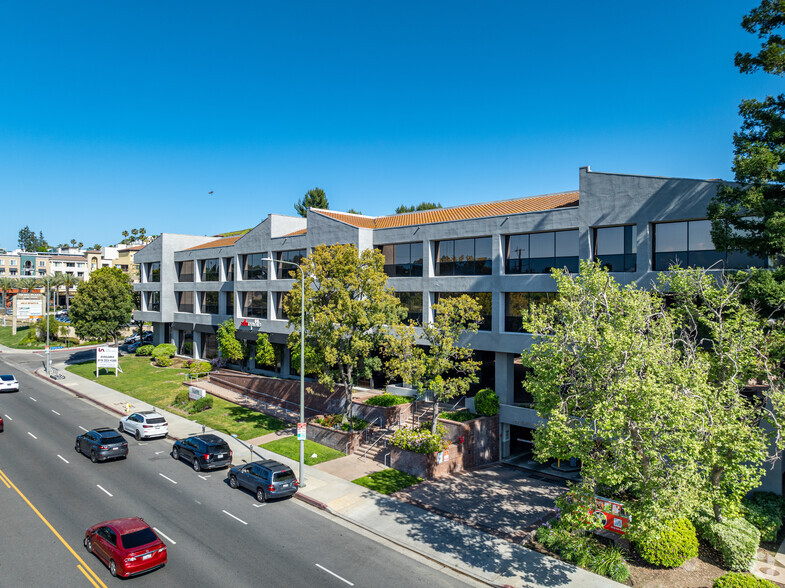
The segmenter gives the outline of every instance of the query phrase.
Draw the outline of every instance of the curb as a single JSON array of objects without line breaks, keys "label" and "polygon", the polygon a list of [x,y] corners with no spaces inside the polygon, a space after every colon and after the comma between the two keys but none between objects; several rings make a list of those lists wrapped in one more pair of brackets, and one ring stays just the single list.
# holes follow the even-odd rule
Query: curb
[{"label": "curb", "polygon": [[298,491],[298,492],[294,494],[294,498],[296,498],[314,507],[328,512],[331,514],[335,514],[330,510],[329,506],[325,503],[315,499]]},{"label": "curb", "polygon": [[43,380],[60,387],[74,394],[79,398],[85,399],[106,409],[114,413],[122,416],[126,414],[125,412],[83,394],[58,381],[53,380],[47,376],[39,373],[39,370],[44,368],[40,368],[33,373]]}]

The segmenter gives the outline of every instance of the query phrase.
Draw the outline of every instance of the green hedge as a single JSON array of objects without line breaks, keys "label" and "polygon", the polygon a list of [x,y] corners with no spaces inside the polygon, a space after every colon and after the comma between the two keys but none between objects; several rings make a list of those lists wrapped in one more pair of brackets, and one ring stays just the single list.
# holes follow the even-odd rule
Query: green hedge
[{"label": "green hedge", "polygon": [[[316,423],[329,428],[339,428],[345,431],[349,431],[350,427],[349,422],[343,423],[343,415],[339,414],[335,414],[333,415],[326,415],[323,417],[314,419]],[[366,421],[357,417],[352,417],[352,426],[355,431],[360,431],[364,430],[368,427],[369,423]]]},{"label": "green hedge", "polygon": [[147,344],[149,345],[141,345],[136,349],[135,354],[137,356],[151,356],[155,346]]},{"label": "green hedge", "polygon": [[736,572],[729,572],[713,580],[713,588],[777,588],[776,584],[768,580],[747,574]]},{"label": "green hedge", "polygon": [[173,363],[173,359],[169,357],[165,356],[155,356],[154,359],[154,364],[159,367],[170,367]]},{"label": "green hedge", "polygon": [[211,409],[213,406],[213,396],[205,396],[195,401],[189,410],[190,413],[194,413],[201,412]]},{"label": "green hedge", "polygon": [[767,542],[776,542],[785,516],[785,500],[780,496],[770,492],[754,492],[742,500],[740,511],[743,517],[757,528],[761,534],[761,540]]},{"label": "green hedge", "polygon": [[189,391],[187,390],[182,390],[176,394],[174,401],[172,405],[181,407],[186,405],[190,402]]},{"label": "green hedge", "polygon": [[486,388],[479,391],[475,397],[475,409],[478,414],[484,416],[495,416],[499,411],[499,399],[495,392],[491,388]]},{"label": "green hedge", "polygon": [[548,549],[556,553],[565,560],[578,566],[621,583],[626,583],[630,573],[622,553],[618,548],[605,546],[592,537],[587,535],[570,533],[567,529],[557,526],[551,527],[549,523],[538,528],[535,534],[535,539]]},{"label": "green hedge", "polygon": [[465,422],[477,418],[477,415],[467,411],[448,411],[439,414],[437,418],[441,418],[453,421],[460,422]]},{"label": "green hedge", "polygon": [[419,429],[412,429],[402,428],[395,431],[390,439],[390,443],[397,448],[410,451],[417,453],[428,454],[443,451],[451,444],[447,437],[447,432],[445,427],[441,424],[437,424],[437,431],[435,434],[430,431],[431,423],[423,423]]},{"label": "green hedge", "polygon": [[376,406],[391,406],[410,403],[415,399],[409,396],[403,396],[388,394],[387,393],[369,398],[365,401],[365,405]]},{"label": "green hedge", "polygon": [[747,571],[755,558],[760,539],[760,533],[756,527],[744,519],[728,519],[721,523],[708,516],[697,516],[694,521],[695,527],[699,535],[717,550],[721,556],[724,564],[729,569],[735,571]]},{"label": "green hedge", "polygon": [[153,349],[152,356],[155,357],[166,357],[170,358],[174,356],[176,352],[176,345],[169,343],[164,343],[159,345],[158,345]]},{"label": "green hedge", "polygon": [[635,547],[644,560],[654,565],[670,568],[680,567],[688,560],[698,556],[698,542],[695,528],[690,521],[683,519],[664,521],[660,528],[649,533],[638,539],[635,543]]},{"label": "green hedge", "polygon": [[212,370],[212,365],[210,362],[201,360],[195,360],[189,363],[189,373],[192,375],[198,375],[208,373]]}]

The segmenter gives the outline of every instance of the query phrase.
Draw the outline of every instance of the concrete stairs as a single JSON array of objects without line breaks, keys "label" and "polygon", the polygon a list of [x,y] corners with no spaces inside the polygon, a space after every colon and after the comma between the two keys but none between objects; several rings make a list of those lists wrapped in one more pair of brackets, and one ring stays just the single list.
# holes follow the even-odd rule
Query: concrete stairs
[{"label": "concrete stairs", "polygon": [[379,428],[373,430],[367,434],[353,454],[357,456],[361,459],[365,458],[368,461],[376,461],[384,464],[386,456],[389,452],[384,437],[389,437],[394,430],[390,429]]}]

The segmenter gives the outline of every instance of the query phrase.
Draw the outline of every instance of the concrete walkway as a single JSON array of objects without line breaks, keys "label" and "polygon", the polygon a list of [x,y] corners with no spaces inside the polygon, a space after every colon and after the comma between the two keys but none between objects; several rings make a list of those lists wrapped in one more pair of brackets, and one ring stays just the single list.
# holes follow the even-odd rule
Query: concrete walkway
[{"label": "concrete walkway", "polygon": [[[375,492],[354,484],[328,471],[330,467],[307,467],[297,498],[396,544],[468,576],[478,582],[489,585],[558,587],[562,586],[601,587],[620,585],[584,570],[410,504]],[[65,377],[61,380],[51,380],[41,368],[36,373],[39,377],[92,401],[119,416],[125,415],[127,411],[154,409],[166,417],[171,438],[181,438],[202,432],[201,426],[181,416],[149,405],[129,396],[73,374],[64,368],[70,354],[58,353],[52,355],[52,363]],[[218,433],[227,440],[234,454],[234,462],[239,463],[261,458],[272,458],[288,465],[298,474],[299,464],[282,456],[258,448],[255,442],[253,453],[246,444],[234,438]],[[484,496],[476,496],[475,515],[481,516]],[[10,355],[27,352],[0,347],[0,352]],[[498,509],[489,509],[486,522],[492,526],[494,513]]]}]

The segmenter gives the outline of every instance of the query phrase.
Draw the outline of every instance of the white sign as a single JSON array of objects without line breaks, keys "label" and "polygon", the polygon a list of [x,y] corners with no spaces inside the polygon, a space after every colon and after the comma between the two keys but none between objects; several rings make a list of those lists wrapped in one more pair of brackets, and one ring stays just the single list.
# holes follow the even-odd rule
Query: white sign
[{"label": "white sign", "polygon": [[189,400],[197,400],[206,396],[205,390],[200,388],[192,386],[189,386]]},{"label": "white sign", "polygon": [[297,440],[299,441],[303,440],[302,441],[306,440],[307,424],[305,423],[298,423],[297,426]]},{"label": "white sign", "polygon": [[118,368],[118,347],[102,347],[100,346],[96,348],[96,368]]},{"label": "white sign", "polygon": [[41,300],[26,300],[17,300],[17,318],[24,319],[37,318],[43,316],[43,304]]}]

